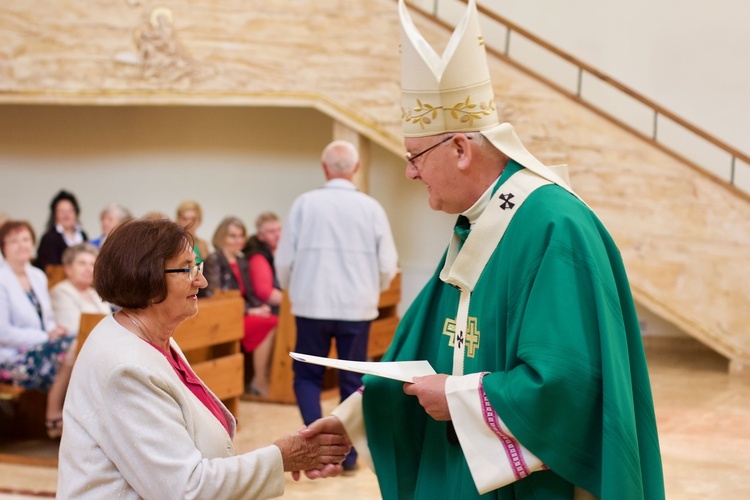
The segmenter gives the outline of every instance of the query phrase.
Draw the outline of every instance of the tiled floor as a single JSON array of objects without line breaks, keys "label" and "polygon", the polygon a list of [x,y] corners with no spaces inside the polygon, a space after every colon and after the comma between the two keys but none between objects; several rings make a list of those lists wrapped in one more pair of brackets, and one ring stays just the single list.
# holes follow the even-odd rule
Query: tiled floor
[{"label": "tiled floor", "polygon": [[[750,498],[750,425],[750,382],[731,378],[726,373],[727,361],[690,340],[665,346],[661,342],[647,345],[665,472],[667,496],[670,500],[720,500]],[[243,424],[236,442],[239,451],[250,450],[300,426],[300,419],[295,406],[256,403],[241,403],[240,420]],[[287,478],[286,496],[290,498],[319,499],[343,498],[364,499],[378,499],[379,492],[375,476],[367,469],[361,468],[354,476],[312,481],[304,479],[297,483]],[[0,490],[22,490],[26,493],[32,490],[48,496],[55,491],[57,475],[55,469],[40,467],[0,464]],[[0,499],[31,498],[30,494],[20,495],[0,494]],[[327,400],[323,407],[330,409],[335,401]]]}]

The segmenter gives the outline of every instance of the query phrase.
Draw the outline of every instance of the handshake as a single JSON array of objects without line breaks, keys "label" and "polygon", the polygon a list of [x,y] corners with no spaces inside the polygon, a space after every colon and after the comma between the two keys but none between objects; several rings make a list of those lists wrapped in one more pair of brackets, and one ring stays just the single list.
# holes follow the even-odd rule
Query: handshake
[{"label": "handshake", "polygon": [[273,443],[281,450],[284,471],[291,471],[294,479],[298,480],[300,476],[300,471],[304,471],[306,476],[310,479],[330,477],[336,476],[342,472],[342,462],[351,450],[351,443],[342,424],[336,416],[329,416],[318,420],[294,433],[281,437]]}]

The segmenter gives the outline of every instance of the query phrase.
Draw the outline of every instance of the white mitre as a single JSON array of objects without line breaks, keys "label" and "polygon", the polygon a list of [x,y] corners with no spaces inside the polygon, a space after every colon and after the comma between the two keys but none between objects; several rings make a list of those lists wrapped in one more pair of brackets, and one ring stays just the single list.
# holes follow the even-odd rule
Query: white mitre
[{"label": "white mitre", "polygon": [[555,173],[528,152],[509,123],[500,123],[498,117],[475,0],[468,0],[467,8],[451,37],[441,58],[430,46],[415,26],[403,0],[399,0],[399,11],[401,23],[402,91],[402,122],[404,137],[420,137],[455,132],[480,132],[499,150],[526,168],[570,191],[566,173]]}]

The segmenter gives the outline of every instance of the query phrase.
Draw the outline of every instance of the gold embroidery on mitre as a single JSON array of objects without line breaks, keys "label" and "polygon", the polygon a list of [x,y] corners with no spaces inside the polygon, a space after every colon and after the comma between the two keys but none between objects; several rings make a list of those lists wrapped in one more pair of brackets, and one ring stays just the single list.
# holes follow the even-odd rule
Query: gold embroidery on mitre
[{"label": "gold embroidery on mitre", "polygon": [[488,102],[472,103],[470,94],[465,100],[457,103],[447,110],[441,105],[435,106],[417,99],[417,106],[410,108],[402,108],[402,119],[406,122],[417,124],[424,128],[425,124],[429,125],[437,116],[438,110],[449,111],[452,118],[464,124],[468,122],[469,126],[473,126],[474,120],[481,120],[484,116],[488,116],[496,110],[493,97]]},{"label": "gold embroidery on mitre", "polygon": [[[466,348],[466,355],[470,358],[474,358],[477,350],[480,345],[480,332],[478,328],[478,319],[475,317],[468,317],[468,327],[465,338]],[[449,347],[455,347],[456,327],[456,323],[454,319],[446,318],[442,334],[449,336]]]},{"label": "gold embroidery on mitre", "polygon": [[413,108],[402,108],[402,118],[407,122],[412,122],[420,125],[423,129],[425,124],[430,124],[437,116],[437,110],[442,109],[442,106],[433,106],[428,103],[422,103],[420,99],[417,99],[417,106]]},{"label": "gold embroidery on mitre", "polygon": [[[471,96],[467,96],[466,101],[457,103],[450,109],[451,115],[454,119],[458,119],[462,123],[468,122],[469,126],[473,126],[474,119],[475,120],[483,119],[481,117],[490,115],[490,111],[495,111],[494,98],[490,99],[489,103],[482,102],[479,104],[471,103]],[[479,106],[478,110],[474,109]]]},{"label": "gold embroidery on mitre", "polygon": [[479,44],[479,46],[484,46],[484,40],[482,35],[481,35],[477,37]]}]

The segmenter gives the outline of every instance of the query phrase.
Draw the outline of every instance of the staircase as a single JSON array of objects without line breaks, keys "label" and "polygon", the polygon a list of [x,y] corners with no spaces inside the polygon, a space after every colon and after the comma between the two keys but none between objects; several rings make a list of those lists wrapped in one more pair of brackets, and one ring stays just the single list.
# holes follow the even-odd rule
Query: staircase
[{"label": "staircase", "polygon": [[[638,303],[730,360],[730,372],[737,373],[750,370],[750,313],[746,304],[750,293],[750,196],[734,186],[736,164],[750,165],[750,158],[651,101],[494,13],[480,6],[480,13],[500,25],[504,40],[499,49],[489,47],[492,77],[501,116],[516,126],[529,149],[548,164],[569,163],[573,186],[604,221],[618,243],[628,270],[634,295]],[[647,133],[620,120],[585,99],[582,90],[583,75],[592,75],[650,109],[653,114],[653,129]],[[724,180],[704,170],[686,154],[660,141],[657,133],[659,120],[671,122],[722,151],[730,158],[729,176]],[[574,90],[547,78],[511,56],[511,34],[519,34],[532,43],[575,66],[578,76]],[[412,12],[421,11],[423,23],[416,21],[431,42],[440,39],[445,44],[453,26],[432,14],[412,6]],[[445,30],[443,35],[431,32],[434,24]]]}]

